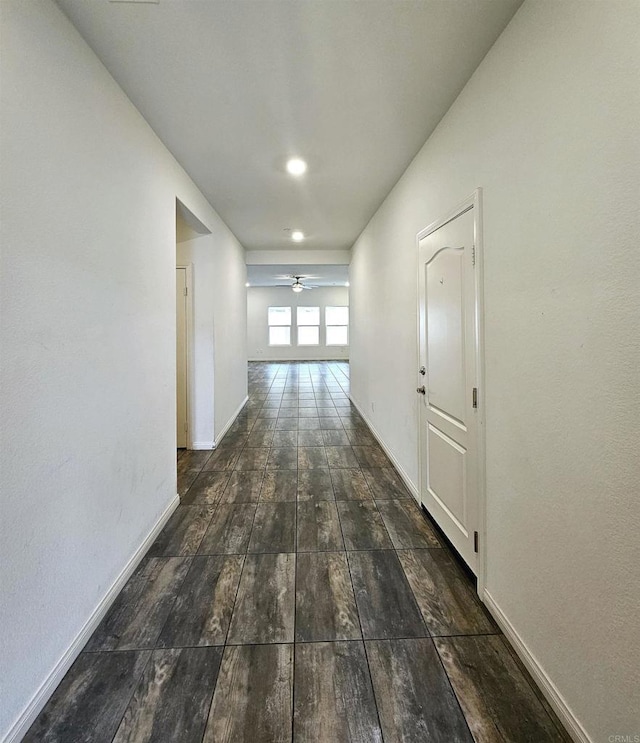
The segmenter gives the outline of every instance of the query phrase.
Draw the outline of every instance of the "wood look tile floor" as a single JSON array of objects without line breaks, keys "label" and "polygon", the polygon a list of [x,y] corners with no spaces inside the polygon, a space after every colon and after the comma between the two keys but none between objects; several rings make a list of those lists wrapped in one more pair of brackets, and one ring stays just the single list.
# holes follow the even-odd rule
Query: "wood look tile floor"
[{"label": "wood look tile floor", "polygon": [[215,451],[178,451],[179,506],[27,734],[26,743],[396,743],[495,743],[570,743],[570,739],[475,594],[474,586],[408,490],[349,399],[349,370],[347,362],[250,363],[248,402]]}]

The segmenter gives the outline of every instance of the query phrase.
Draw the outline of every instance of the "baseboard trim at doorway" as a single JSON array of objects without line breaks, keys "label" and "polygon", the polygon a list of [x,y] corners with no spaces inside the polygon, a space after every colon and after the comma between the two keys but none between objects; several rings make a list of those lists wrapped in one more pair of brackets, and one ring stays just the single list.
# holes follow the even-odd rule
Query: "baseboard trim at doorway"
[{"label": "baseboard trim at doorway", "polygon": [[233,414],[222,429],[220,433],[216,438],[213,443],[213,449],[217,448],[220,444],[223,438],[226,434],[242,410],[247,403],[249,399],[248,395],[247,395]]},{"label": "baseboard trim at doorway", "polygon": [[489,611],[544,696],[575,743],[593,743],[591,739],[552,681],[538,661],[529,649],[515,628],[486,588],[483,595],[483,601]]},{"label": "baseboard trim at doorway", "polygon": [[207,441],[205,442],[193,442],[191,446],[191,450],[211,450],[215,448],[214,441]]},{"label": "baseboard trim at doorway", "polygon": [[350,394],[349,399],[365,422],[376,440],[394,466],[407,488],[418,504],[420,504],[419,492],[417,486],[413,483],[404,469],[395,456],[390,450],[368,417],[364,412],[362,407],[357,403]]},{"label": "baseboard trim at doorway", "polygon": [[136,569],[150,547],[180,503],[180,496],[176,494],[159,517],[148,534],[129,560],[104,596],[93,611],[71,644],[56,663],[3,739],[1,743],[18,743],[25,735],[73,663],[79,655],[87,642],[102,620],[124,586]]}]

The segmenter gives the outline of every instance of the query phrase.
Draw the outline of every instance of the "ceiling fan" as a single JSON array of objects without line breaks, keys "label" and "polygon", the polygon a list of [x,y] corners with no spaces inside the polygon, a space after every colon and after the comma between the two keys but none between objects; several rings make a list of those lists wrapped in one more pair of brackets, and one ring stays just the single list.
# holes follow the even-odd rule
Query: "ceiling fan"
[{"label": "ceiling fan", "polygon": [[[302,280],[310,279],[315,277],[310,276],[298,275],[288,275],[281,278],[290,279],[294,282],[289,286],[294,292],[298,293],[304,290],[318,288],[318,286],[309,284],[306,285],[302,283]],[[277,286],[288,286],[290,285],[284,284],[283,284]]]}]

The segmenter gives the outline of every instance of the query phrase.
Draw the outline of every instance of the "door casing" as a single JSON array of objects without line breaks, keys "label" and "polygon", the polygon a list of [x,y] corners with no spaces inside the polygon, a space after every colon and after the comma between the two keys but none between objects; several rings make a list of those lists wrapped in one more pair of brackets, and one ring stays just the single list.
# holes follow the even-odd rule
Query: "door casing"
[{"label": "door casing", "polygon": [[[485,401],[484,378],[484,326],[483,301],[482,188],[477,188],[473,193],[442,218],[436,220],[416,234],[417,266],[417,319],[417,358],[420,359],[420,344],[421,280],[420,241],[465,212],[473,209],[475,264],[474,281],[475,303],[475,374],[478,393],[477,414],[474,441],[477,453],[476,483],[477,491],[477,525],[478,537],[477,594],[483,599],[486,582],[487,531],[486,524],[486,473],[485,450]],[[422,454],[424,450],[424,433],[419,422],[418,451],[419,498],[422,498],[424,483]],[[423,383],[418,369],[415,370],[419,386]]]},{"label": "door casing", "polygon": [[186,444],[187,449],[193,449],[193,426],[192,393],[193,386],[191,377],[193,368],[193,348],[192,344],[193,336],[193,293],[192,289],[193,283],[193,266],[190,262],[189,264],[176,265],[176,270],[182,269],[185,270],[185,277],[187,292],[185,305],[186,317],[186,336],[185,340],[186,350],[186,417],[187,421]]}]

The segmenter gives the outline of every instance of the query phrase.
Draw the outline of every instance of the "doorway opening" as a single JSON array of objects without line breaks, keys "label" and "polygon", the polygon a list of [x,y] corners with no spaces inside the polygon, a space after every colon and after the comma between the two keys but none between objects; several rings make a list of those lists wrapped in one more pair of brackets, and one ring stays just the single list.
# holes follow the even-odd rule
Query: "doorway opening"
[{"label": "doorway opening", "polygon": [[195,369],[196,351],[194,343],[194,316],[197,310],[194,293],[194,272],[198,270],[193,257],[192,242],[211,231],[188,209],[177,199],[176,201],[176,371],[176,437],[177,449],[192,449],[194,442],[195,400],[197,391],[195,387]]},{"label": "doorway opening", "polygon": [[333,360],[349,361],[349,264],[305,264],[302,252],[290,251],[291,263],[251,263],[247,265],[247,341],[249,361],[265,361],[300,362]]}]

